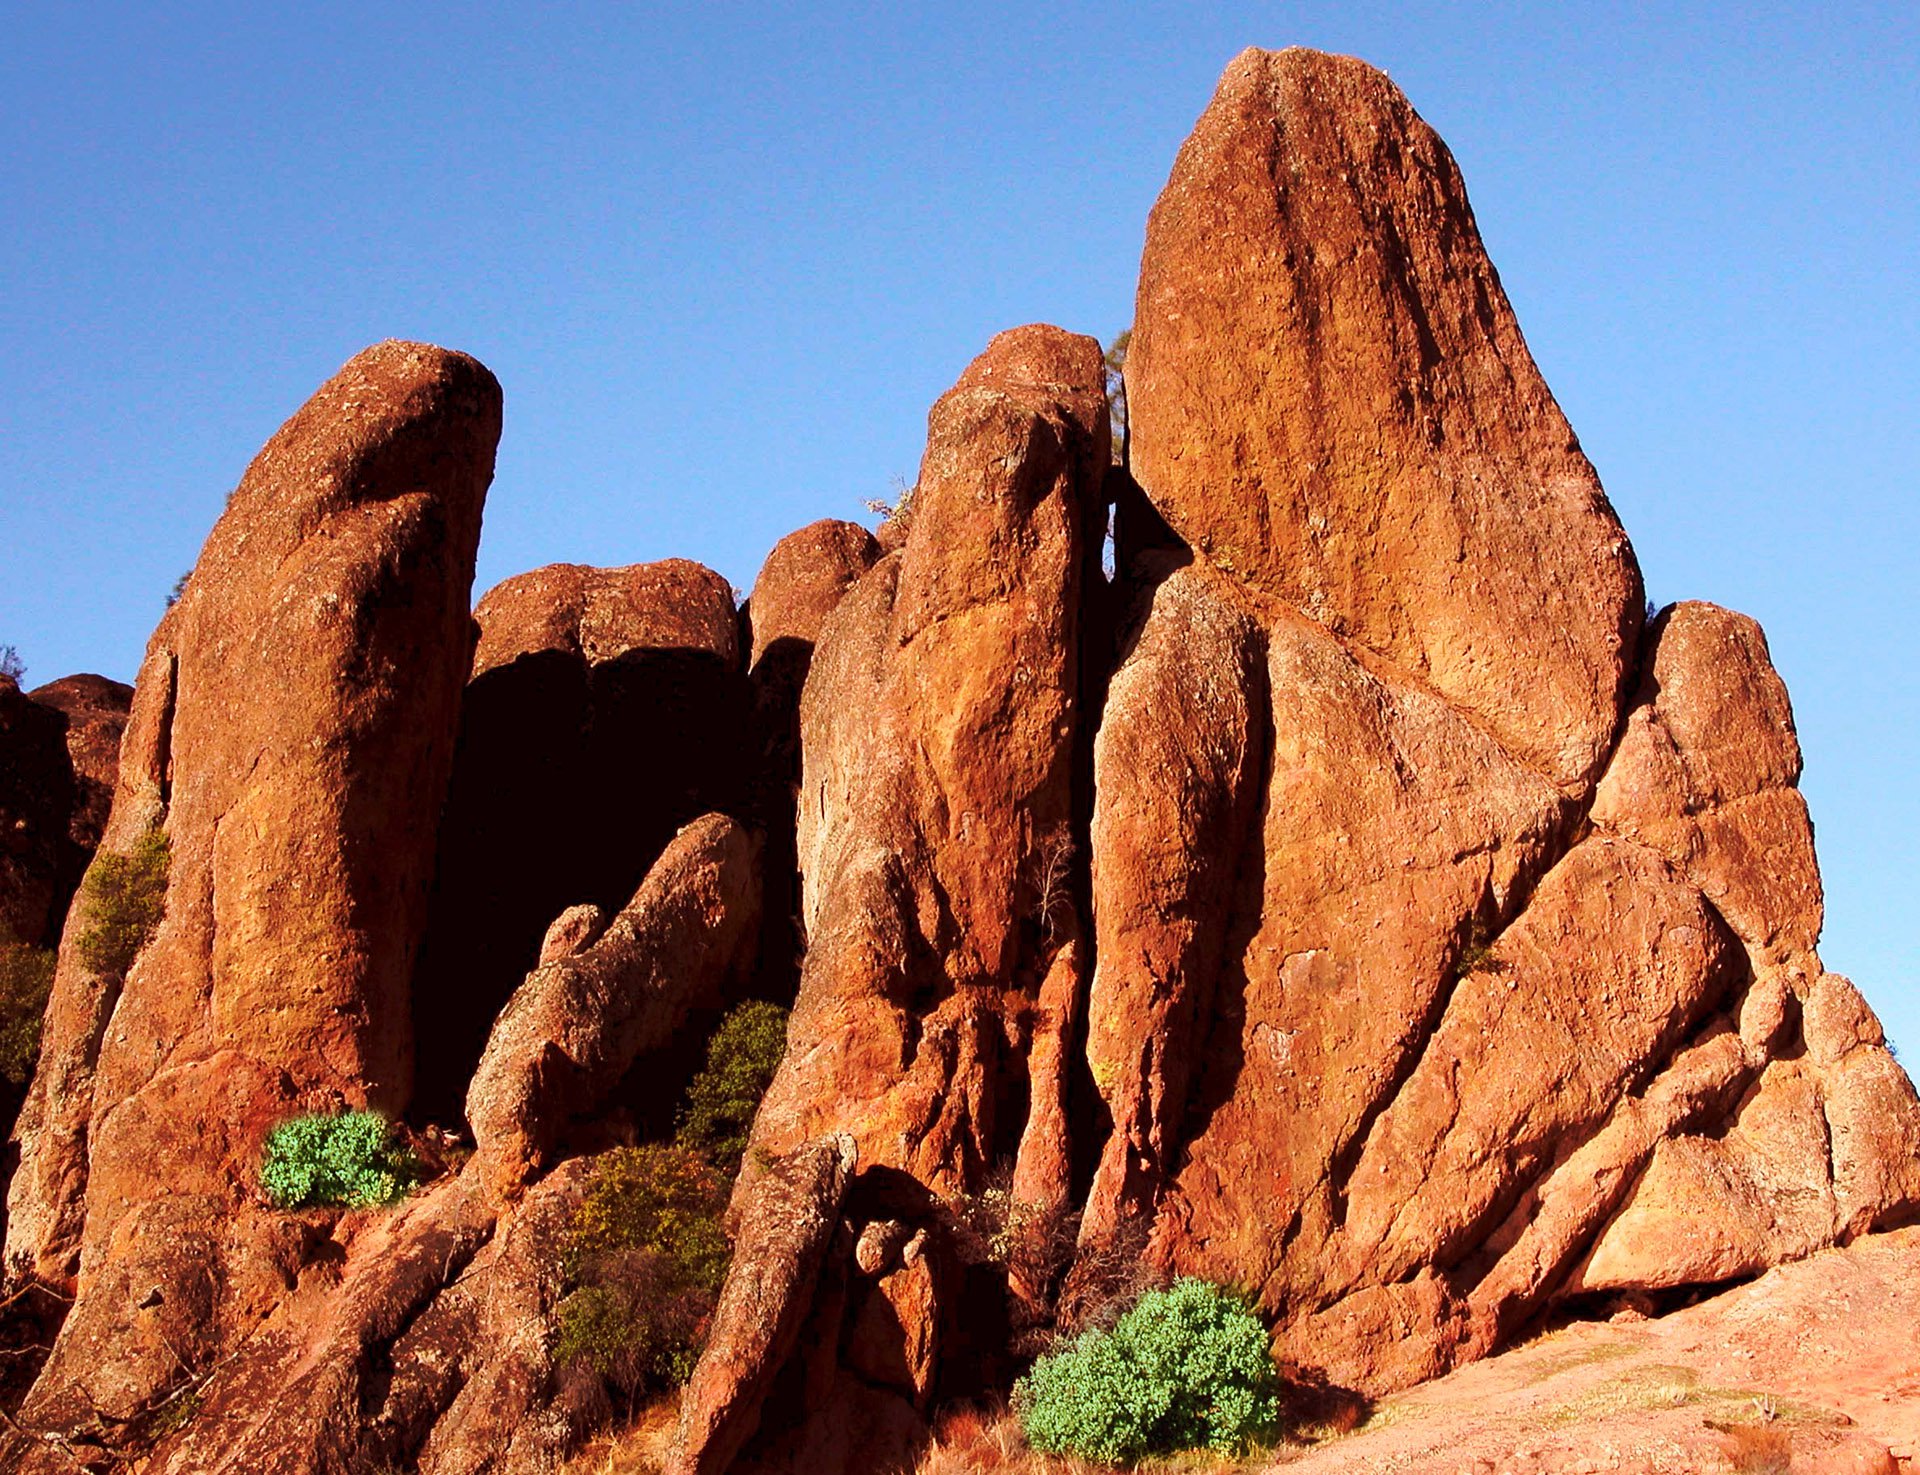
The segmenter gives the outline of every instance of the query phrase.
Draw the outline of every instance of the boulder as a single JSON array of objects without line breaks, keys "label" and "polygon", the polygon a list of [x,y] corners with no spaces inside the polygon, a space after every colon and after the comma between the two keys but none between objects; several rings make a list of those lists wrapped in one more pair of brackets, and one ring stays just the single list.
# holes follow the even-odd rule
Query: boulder
[{"label": "boulder", "polygon": [[129,686],[95,675],[73,675],[23,694],[11,677],[0,675],[0,942],[55,947],[65,915],[107,822],[131,693]]},{"label": "boulder", "polygon": [[825,622],[848,588],[881,556],[872,534],[856,523],[824,518],[784,537],[770,551],[753,586],[747,607],[751,631],[750,669],[758,671],[784,641],[812,649]]},{"label": "boulder", "polygon": [[681,1401],[680,1421],[667,1468],[671,1475],[716,1475],[727,1468],[759,1425],[761,1405],[796,1344],[812,1303],[812,1292],[834,1236],[859,1153],[851,1137],[834,1136],[798,1148],[760,1175],[734,1235],[734,1255],[703,1354]]},{"label": "boulder", "polygon": [[122,736],[126,727],[133,694],[131,686],[99,675],[79,673],[41,686],[29,693],[32,700],[65,715],[65,742],[74,779],[74,801],[69,820],[69,840],[78,861],[65,886],[69,897],[106,828],[115,789]]},{"label": "boulder", "polygon": [[265,1313],[299,1252],[278,1221],[262,1221],[256,1177],[264,1137],[277,1120],[302,1110],[407,1105],[412,1063],[410,983],[432,871],[434,827],[450,768],[461,687],[472,657],[469,583],[502,410],[498,384],[476,360],[427,345],[387,342],[357,355],[266,444],[229,500],[180,599],[155,632],[136,690],[104,851],[125,852],[156,830],[166,838],[164,917],[127,965],[85,944],[91,900],[67,920],[42,1066],[20,1127],[23,1162],[13,1184],[7,1259],[10,1270],[76,1286],[77,1299],[21,1419],[47,1429],[136,1416]]},{"label": "boulder", "polygon": [[695,1015],[716,1016],[755,958],[760,910],[759,846],[753,837],[725,816],[709,815],[684,828],[655,863],[635,896],[591,944],[538,966],[514,994],[496,1023],[469,1089],[466,1108],[476,1144],[475,1171],[500,1201],[509,1202],[545,1170],[568,1127],[586,1114],[609,1107],[634,1060],[669,1046]]},{"label": "boulder", "polygon": [[1454,158],[1390,80],[1361,61],[1301,50],[1247,50],[1234,59],[1185,145],[1150,217],[1126,372],[1133,473],[1161,515],[1198,555],[1416,676],[1567,793],[1583,792],[1605,759],[1634,655],[1644,599],[1633,553],[1577,440],[1534,365],[1480,238]]},{"label": "boulder", "polygon": [[622,908],[679,827],[712,810],[740,813],[748,782],[751,713],[732,591],[717,573],[691,561],[672,559],[620,568],[554,565],[510,578],[484,595],[474,613],[480,635],[462,705],[455,765],[441,832],[430,924],[415,982],[414,1013],[419,1044],[419,1115],[452,1122],[496,1015],[537,959],[545,930],[559,912],[576,904]]}]

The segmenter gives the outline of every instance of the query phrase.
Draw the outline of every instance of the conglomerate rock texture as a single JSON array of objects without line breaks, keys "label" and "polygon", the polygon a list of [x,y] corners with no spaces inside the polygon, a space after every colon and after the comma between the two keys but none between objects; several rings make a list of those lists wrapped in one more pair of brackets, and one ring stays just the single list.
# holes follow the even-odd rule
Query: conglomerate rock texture
[{"label": "conglomerate rock texture", "polygon": [[[1447,149],[1385,76],[1347,57],[1249,50],[1230,65],[1149,222],[1127,379],[1132,443],[1115,468],[1100,345],[1044,324],[998,335],[932,409],[919,481],[881,536],[818,522],[777,545],[742,611],[720,576],[680,559],[613,570],[561,564],[506,581],[467,619],[473,551],[500,413],[492,378],[460,354],[390,343],[357,357],[261,453],[152,644],[136,690],[102,849],[125,855],[158,827],[172,846],[164,921],[124,974],[94,966],[70,917],[9,1202],[12,1283],[76,1297],[0,1458],[37,1472],[137,1451],[151,1472],[546,1471],[613,1414],[607,1386],[554,1352],[569,1225],[605,1147],[659,1136],[721,1010],[749,996],[793,1003],[786,1048],[732,1191],[733,1258],[668,1458],[679,1475],[876,1472],[911,1457],[941,1402],[1004,1391],[1027,1357],[1158,1277],[1195,1273],[1250,1291],[1287,1377],[1329,1399],[1382,1397],[1499,1349],[1548,1316],[1649,1307],[1851,1242],[1920,1214],[1920,1104],[1859,991],[1820,964],[1821,894],[1789,700],[1754,622],[1704,603],[1648,614],[1632,548],[1519,335]],[[273,1210],[255,1184],[264,1133],[296,1110],[409,1104],[422,1131],[464,1112],[475,1146],[397,1210]]]}]

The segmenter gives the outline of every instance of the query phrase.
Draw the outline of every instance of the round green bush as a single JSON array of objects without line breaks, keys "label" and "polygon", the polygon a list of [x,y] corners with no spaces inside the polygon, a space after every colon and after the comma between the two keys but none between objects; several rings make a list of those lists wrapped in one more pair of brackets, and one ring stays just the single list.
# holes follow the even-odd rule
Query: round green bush
[{"label": "round green bush", "polygon": [[390,1123],[376,1112],[360,1110],[335,1114],[307,1115],[280,1123],[268,1137],[261,1173],[261,1186],[275,1206],[288,1209],[318,1206],[363,1207],[392,1204],[405,1197],[415,1183],[418,1170],[409,1152],[393,1144]]},{"label": "round green bush", "polygon": [[1203,1448],[1226,1454],[1272,1440],[1279,1425],[1278,1381],[1262,1322],[1242,1299],[1205,1281],[1183,1278],[1167,1289],[1146,1294],[1109,1330],[1086,1331],[1058,1352],[1040,1359],[1014,1389],[1014,1407],[1029,1443],[1040,1452],[1074,1455],[1111,1464],[1131,1463],[1147,1456]]}]

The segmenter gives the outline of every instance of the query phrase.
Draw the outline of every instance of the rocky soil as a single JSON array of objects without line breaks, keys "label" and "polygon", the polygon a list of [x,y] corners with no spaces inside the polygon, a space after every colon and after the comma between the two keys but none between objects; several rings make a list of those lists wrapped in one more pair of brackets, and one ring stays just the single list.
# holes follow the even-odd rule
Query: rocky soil
[{"label": "rocky soil", "polygon": [[[21,941],[59,944],[38,1069],[13,1132],[7,1200],[8,1469],[330,1474],[548,1471],[616,1416],[610,1387],[554,1350],[567,1229],[605,1148],[660,1138],[722,1012],[749,998],[792,1004],[786,1047],[731,1193],[733,1259],[664,1459],[676,1474],[882,1471],[915,1458],[943,1406],[1001,1395],[1032,1353],[1157,1276],[1199,1274],[1251,1292],[1294,1394],[1371,1422],[1307,1460],[1348,1469],[1486,1469],[1893,1468],[1915,1375],[1888,1329],[1906,1315],[1920,1201],[1920,1102],[1858,990],[1819,961],[1822,898],[1789,698],[1753,621],[1705,603],[1649,611],[1629,540],[1524,344],[1448,150],[1386,76],[1349,57],[1249,50],[1231,63],[1149,219],[1127,380],[1131,437],[1116,464],[1100,344],[1046,324],[1000,333],[932,408],[918,482],[881,532],[821,521],[779,542],[742,608],[719,575],[690,562],[532,570],[472,601],[473,562],[504,409],[499,384],[463,353],[391,341],[356,355],[247,468],[124,703],[95,677],[0,696],[0,917]],[[401,1207],[283,1210],[259,1186],[266,1134],[291,1115],[368,1107],[454,1149]],[[165,914],[124,958],[101,946],[106,876],[160,847]],[[1758,1275],[1753,1285],[1653,1323],[1634,1316]]]}]

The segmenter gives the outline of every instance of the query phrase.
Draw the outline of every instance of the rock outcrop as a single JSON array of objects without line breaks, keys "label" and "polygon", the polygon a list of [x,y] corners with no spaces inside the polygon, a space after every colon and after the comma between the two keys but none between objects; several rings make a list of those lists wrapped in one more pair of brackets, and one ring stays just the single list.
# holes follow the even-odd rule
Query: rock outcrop
[{"label": "rock outcrop", "polygon": [[[1754,622],[1704,603],[1647,616],[1633,550],[1519,335],[1448,151],[1388,79],[1357,61],[1294,50],[1237,57],[1178,160],[1149,226],[1128,371],[1131,457],[1113,466],[1102,354],[1094,340],[1035,325],[997,336],[934,407],[912,501],[882,532],[822,521],[776,545],[743,612],[720,576],[691,563],[538,569],[465,608],[499,391],[471,359],[403,343],[369,349],[287,424],[248,473],[140,672],[96,868],[169,862],[163,921],[115,962],[89,899],[69,919],[11,1195],[10,1275],[77,1298],[0,1459],[50,1472],[73,1450],[138,1451],[154,1474],[545,1471],[612,1415],[605,1385],[554,1351],[571,1224],[607,1146],[662,1139],[719,1012],[747,997],[796,1001],[727,1211],[735,1252],[667,1459],[675,1475],[856,1475],[909,1461],[942,1402],[1004,1392],[1025,1358],[1159,1277],[1199,1274],[1251,1293],[1294,1391],[1350,1410],[1497,1351],[1550,1316],[1649,1311],[1920,1217],[1920,1103],[1860,992],[1820,963],[1821,889],[1788,695]],[[253,1185],[264,1133],[290,1113],[355,1104],[402,1112],[414,1077],[421,1142],[462,1103],[476,1143],[398,1210],[272,1212]],[[43,804],[33,835],[76,837],[80,808],[2,770],[0,804]],[[46,712],[0,682],[0,723]],[[1823,1433],[1797,1450],[1879,1455]]]},{"label": "rock outcrop", "polygon": [[485,595],[474,612],[480,634],[461,708],[460,733],[441,837],[431,919],[413,994],[423,1115],[454,1121],[493,1018],[536,959],[544,931],[560,910],[579,903],[619,909],[680,826],[711,810],[740,811],[748,788],[750,705],[733,594],[720,575],[686,559],[615,568],[554,565],[508,579]]},{"label": "rock outcrop", "polygon": [[[280,1231],[283,1281],[263,1288],[250,1321],[225,1311],[220,1356],[181,1367],[133,1421],[155,1475],[348,1475],[371,1468],[402,1467],[438,1475],[545,1472],[613,1412],[598,1379],[555,1364],[551,1323],[566,1286],[568,1233],[596,1166],[591,1152],[547,1163],[569,1128],[615,1108],[624,1075],[657,1066],[692,1001],[723,988],[757,939],[757,847],[731,819],[708,814],[687,827],[664,852],[627,906],[593,938],[531,972],[496,1026],[474,1085],[471,1112],[478,1151],[400,1209],[240,1217],[246,1244]],[[140,1313],[131,1334],[183,1336],[171,1299],[156,1300],[122,1256],[108,1262],[108,1292]],[[61,1371],[57,1356],[23,1416],[28,1428],[57,1430],[69,1445],[111,1444],[113,1429],[46,1405],[45,1380]],[[230,1243],[187,1218],[168,1248],[202,1265],[231,1264]],[[0,1448],[33,1471],[62,1469],[64,1456],[23,1440]],[[129,1332],[90,1342],[123,1359]],[[191,1305],[200,1316],[221,1316],[220,1305],[202,1294]],[[174,1343],[200,1353],[213,1337]]]},{"label": "rock outcrop", "polygon": [[[755,1130],[770,1155],[844,1132],[862,1163],[841,1213],[849,1247],[893,1223],[966,1262],[963,1220],[997,1163],[1011,1164],[1012,1225],[1079,1226],[1072,1262],[997,1266],[1009,1332],[1035,1315],[1069,1327],[1147,1268],[1249,1286],[1276,1324],[1276,1349],[1298,1378],[1371,1396],[1444,1372],[1569,1299],[1718,1282],[1895,1221],[1920,1207],[1917,1102],[1856,993],[1818,966],[1819,894],[1785,695],[1752,624],[1706,606],[1677,606],[1643,633],[1641,581],[1626,537],[1519,336],[1447,150],[1383,76],[1348,58],[1247,52],[1229,68],[1150,221],[1130,362],[1131,476],[1117,476],[1123,632],[1089,752],[1030,718],[1056,690],[1098,694],[1087,587],[1062,618],[1028,594],[1004,550],[1045,551],[1047,538],[1003,532],[996,490],[953,519],[958,465],[939,408],[905,540],[849,593],[826,625],[803,702],[800,847],[809,942],[789,1055]],[[859,1255],[817,1277],[812,1330],[793,1354],[779,1430],[745,1442],[740,1468],[811,1469],[846,1458],[816,1426],[854,1368]],[[702,1373],[677,1468],[715,1470],[722,1385],[750,1421],[763,1382]],[[946,592],[987,587],[1036,611],[1017,640],[976,645]],[[1002,774],[1039,774],[1046,753],[1093,777],[1035,789],[1015,827]],[[896,1377],[884,1415],[861,1415],[870,1451],[911,1426],[912,1379]],[[994,711],[994,741],[1027,725],[1022,767],[939,713]],[[937,1310],[893,1320],[913,1348],[968,1338]],[[1046,882],[1018,900],[1036,834]],[[744,1354],[721,1335],[708,1359],[737,1372]],[[754,1214],[761,1190],[747,1172],[735,1208]],[[998,463],[1025,478],[1035,439]],[[963,677],[935,660],[970,647]]]},{"label": "rock outcrop", "polygon": [[659,857],[630,903],[588,943],[541,963],[501,1010],[469,1088],[465,1113],[475,1135],[477,1172],[502,1202],[511,1202],[553,1162],[551,1156],[569,1126],[617,1101],[618,1088],[636,1057],[658,1054],[683,1034],[689,1017],[703,1010],[714,1016],[728,1002],[757,955],[761,901],[758,846],[753,837],[722,815],[710,815],[685,828]]},{"label": "rock outcrop", "polygon": [[[809,1143],[846,1138],[861,1165],[848,1210],[861,1220],[902,1219],[944,1237],[936,1195],[975,1194],[1020,1138],[1030,1014],[1050,968],[1078,929],[1083,899],[1070,884],[1076,839],[1073,764],[1082,721],[1081,592],[1097,576],[1102,477],[1110,455],[1099,346],[1094,341],[1036,325],[999,335],[933,408],[907,542],[864,575],[825,621],[803,701],[799,847],[808,945],[784,1063],[759,1113],[735,1208],[745,1224],[768,1222],[767,1197],[790,1194],[782,1173],[755,1171],[755,1159],[789,1161]],[[902,1454],[916,1422],[914,1380],[877,1383],[842,1356],[842,1330],[856,1326],[861,1274],[851,1263],[851,1232],[842,1256],[819,1275],[782,1275],[749,1324],[757,1329],[805,1324],[816,1279],[839,1290],[813,1299],[812,1358],[778,1432],[788,1461],[804,1456],[815,1469]],[[723,1314],[745,1294],[731,1284],[682,1420],[675,1469],[718,1470],[775,1385],[782,1342]],[[968,1308],[921,1296],[911,1326],[893,1316],[894,1365],[912,1366],[905,1349]],[[737,1388],[724,1417],[714,1387]]]},{"label": "rock outcrop", "polygon": [[1633,554],[1574,435],[1534,365],[1475,225],[1462,180],[1446,146],[1383,74],[1357,60],[1301,50],[1246,51],[1234,60],[1179,156],[1149,222],[1127,370],[1132,470],[1162,516],[1202,557],[1420,679],[1555,785],[1575,793],[1593,780],[1610,744],[1641,621],[1643,594]]},{"label": "rock outcrop", "polygon": [[[1489,1347],[1553,1299],[1610,1286],[1691,1284],[1703,1263],[1596,1278],[1576,1266],[1589,1247],[1649,1241],[1630,1217],[1608,1227],[1627,1192],[1658,1215],[1663,1177],[1639,1178],[1656,1143],[1693,1132],[1715,1140],[1743,1092],[1801,1052],[1792,1003],[1817,984],[1818,889],[1785,696],[1752,623],[1703,606],[1679,606],[1640,639],[1640,581],[1623,534],[1519,338],[1446,149],[1382,76],[1351,60],[1291,51],[1237,58],[1181,156],[1150,224],[1129,371],[1134,471],[1145,496],[1212,574],[1208,589],[1262,628],[1266,655],[1262,819],[1241,859],[1218,979],[1201,956],[1161,965],[1137,942],[1096,962],[1094,1016],[1108,977],[1122,996],[1216,999],[1191,1101],[1171,1095],[1134,1139],[1170,1138],[1181,1162],[1153,1217],[1152,1255],[1166,1266],[1251,1286],[1278,1321],[1275,1346],[1307,1376],[1371,1393],[1413,1382]],[[1873,1184],[1865,1210],[1749,1253],[1738,1274],[1897,1217],[1914,1207],[1912,1088],[1876,1065],[1870,1029],[1851,1045],[1882,1136],[1833,1173]],[[1216,863],[1217,844],[1120,827],[1140,781],[1102,782],[1094,814],[1097,917],[1128,915],[1102,875],[1165,875]],[[1159,1057],[1167,1027],[1151,1007],[1100,1027],[1106,1061]],[[1172,918],[1170,953],[1219,889],[1155,885],[1131,905]],[[1758,1165],[1720,1200],[1789,1216],[1800,1188]],[[1128,729],[1187,731],[1199,688],[1190,679],[1146,710],[1116,711]],[[1240,802],[1231,780],[1209,796],[1222,815]],[[1082,1235],[1115,1217],[1096,1194]],[[1698,1203],[1699,1175],[1671,1195]]]},{"label": "rock outcrop", "polygon": [[469,583],[502,410],[498,384],[470,357],[395,341],[358,354],[264,447],[229,500],[180,599],[156,631],[138,682],[103,852],[126,853],[156,830],[166,838],[165,916],[129,962],[85,945],[91,902],[68,918],[40,1068],[19,1129],[23,1161],[11,1187],[8,1269],[75,1289],[76,1300],[22,1418],[60,1428],[133,1417],[267,1312],[292,1279],[308,1228],[257,1209],[256,1167],[267,1130],[294,1111],[347,1105],[404,1108],[412,1074],[410,982],[431,877],[434,826],[449,771],[458,698],[471,658]]}]

